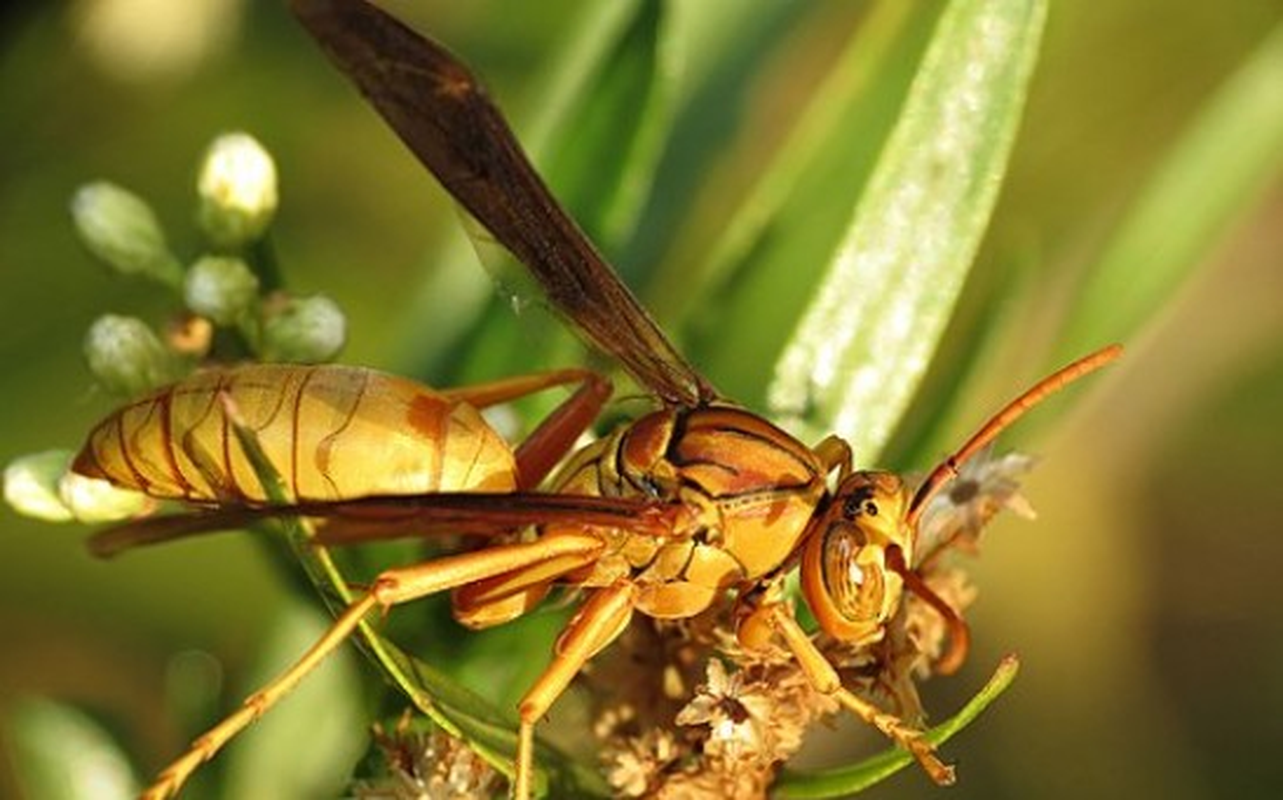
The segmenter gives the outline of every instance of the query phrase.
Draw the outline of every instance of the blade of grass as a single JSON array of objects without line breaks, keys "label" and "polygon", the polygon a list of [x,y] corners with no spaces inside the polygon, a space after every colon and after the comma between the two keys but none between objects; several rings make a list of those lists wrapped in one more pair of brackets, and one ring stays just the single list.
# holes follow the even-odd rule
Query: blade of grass
[{"label": "blade of grass", "polygon": [[[891,748],[856,765],[824,771],[806,772],[784,770],[775,784],[772,797],[791,800],[844,797],[860,792],[915,763],[912,755],[903,749]],[[938,746],[948,740],[972,722],[1012,684],[1019,669],[1018,659],[1012,654],[1003,659],[986,685],[951,718],[926,732],[926,738],[934,745]]]},{"label": "blade of grass", "polygon": [[886,442],[920,380],[943,331],[989,219],[1019,121],[1048,9],[1042,0],[955,0],[945,11],[912,86],[902,114],[871,177],[851,225],[807,311],[778,363],[768,399],[772,412],[811,435],[832,431],[850,440],[857,463],[870,463]]},{"label": "blade of grass", "polygon": [[1170,299],[1225,233],[1278,178],[1283,167],[1283,101],[1279,101],[1283,78],[1283,24],[1273,30],[1203,108],[1161,162],[1117,228],[1082,290],[1067,322],[1060,360],[1083,348],[1108,341],[1129,338]]},{"label": "blade of grass", "polygon": [[742,13],[739,0],[708,0],[698,3],[668,1],[660,44],[660,68],[668,72],[658,80],[671,113],[663,130],[662,155],[646,173],[648,193],[645,206],[625,245],[617,253],[617,263],[623,273],[643,288],[653,310],[665,321],[677,319],[677,305],[686,300],[698,278],[699,261],[673,255],[685,233],[702,242],[709,240],[706,226],[698,222],[698,206],[716,164],[733,141],[744,134],[744,114],[772,66],[774,53],[813,8],[787,0],[758,0],[751,14]]},{"label": "blade of grass", "polygon": [[[693,271],[679,259],[669,264],[657,289],[674,319],[690,328],[691,357],[708,367],[716,384],[731,396],[751,407],[762,407],[773,361],[785,346],[788,335],[808,303],[828,259],[840,241],[906,93],[914,66],[919,62],[940,11],[935,5],[882,2],[873,6],[814,87],[801,82],[792,92],[810,95],[782,142],[771,149],[765,165],[751,165],[752,181],[710,253]],[[755,359],[744,359],[744,352],[759,354]]]},{"label": "blade of grass", "polygon": [[[745,196],[698,277],[700,284],[724,282],[726,274],[745,260],[789,199],[807,167],[816,162],[829,163],[855,156],[844,152],[825,154],[825,148],[834,146],[839,138],[850,140],[849,116],[864,97],[867,88],[901,29],[908,22],[910,5],[896,2],[883,2],[878,4],[827,75],[823,83],[816,87],[801,117]],[[702,292],[698,284],[686,294],[685,303],[672,311],[681,315]]]}]

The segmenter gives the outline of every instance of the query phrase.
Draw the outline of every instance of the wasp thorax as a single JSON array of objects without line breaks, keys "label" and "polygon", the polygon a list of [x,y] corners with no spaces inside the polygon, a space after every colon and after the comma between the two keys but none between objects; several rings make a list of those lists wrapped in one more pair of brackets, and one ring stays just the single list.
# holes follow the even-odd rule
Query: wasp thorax
[{"label": "wasp thorax", "polygon": [[834,637],[853,642],[871,642],[881,638],[885,622],[895,613],[902,591],[902,577],[887,566],[887,552],[892,546],[903,550],[906,558],[911,558],[912,535],[904,523],[907,493],[901,481],[893,474],[878,472],[860,472],[852,475],[839,486],[827,512],[818,522],[807,543],[802,562],[802,587],[808,603],[824,631]]}]

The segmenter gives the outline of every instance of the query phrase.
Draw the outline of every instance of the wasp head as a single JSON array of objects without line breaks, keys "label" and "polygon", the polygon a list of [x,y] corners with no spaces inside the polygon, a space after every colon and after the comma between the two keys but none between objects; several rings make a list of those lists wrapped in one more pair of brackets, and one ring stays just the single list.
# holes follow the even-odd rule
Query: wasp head
[{"label": "wasp head", "polygon": [[851,474],[838,487],[825,511],[817,518],[804,546],[801,570],[802,590],[823,631],[838,639],[859,644],[880,640],[886,623],[897,610],[904,587],[903,577],[891,564],[912,563],[913,531],[905,519],[911,496],[899,477],[887,472],[862,471]]}]

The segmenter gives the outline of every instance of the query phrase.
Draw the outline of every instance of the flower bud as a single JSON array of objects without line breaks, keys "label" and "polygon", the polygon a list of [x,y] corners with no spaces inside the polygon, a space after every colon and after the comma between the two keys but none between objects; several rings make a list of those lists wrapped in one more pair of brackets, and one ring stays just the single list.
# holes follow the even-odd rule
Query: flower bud
[{"label": "flower bud", "polygon": [[176,365],[173,357],[148,325],[137,318],[113,315],[103,315],[90,326],[84,342],[84,351],[90,370],[100,384],[110,392],[127,396],[135,396],[169,382],[176,376]]},{"label": "flower bud", "polygon": [[257,140],[245,133],[230,133],[218,137],[208,148],[200,169],[197,186],[199,199],[198,222],[214,244],[228,248],[242,247],[260,238],[272,221],[278,204],[277,180],[275,166],[271,157]]},{"label": "flower bud", "polygon": [[69,471],[74,453],[66,450],[50,450],[21,457],[10,463],[4,471],[4,496],[7,503],[18,512],[26,516],[54,522],[76,520],[88,523],[110,522],[131,518],[150,508],[155,502],[139,492],[117,487],[105,480],[78,475]]},{"label": "flower bud", "polygon": [[177,355],[197,361],[204,359],[209,353],[213,343],[214,333],[214,325],[208,318],[192,313],[187,313],[170,320],[167,324],[164,334],[164,339],[170,351]]},{"label": "flower bud", "polygon": [[122,274],[144,276],[175,287],[181,284],[182,268],[169,249],[158,221],[152,209],[138,196],[114,184],[103,181],[82,186],[73,197],[71,207],[73,222],[83,243],[94,256]]},{"label": "flower bud", "polygon": [[60,499],[76,520],[86,523],[97,523],[117,521],[132,518],[151,508],[154,501],[142,493],[118,487],[103,479],[88,477],[67,471],[58,482],[58,491]]},{"label": "flower bud", "polygon": [[73,519],[72,511],[62,502],[58,489],[59,480],[66,474],[73,454],[65,450],[51,450],[19,457],[6,466],[4,473],[4,499],[17,512],[29,517],[55,522],[61,522]]},{"label": "flower bud", "polygon": [[233,325],[243,320],[254,308],[257,301],[259,285],[257,278],[242,259],[219,256],[206,256],[199,259],[187,272],[184,288],[185,302],[189,309],[212,320],[218,325]]},{"label": "flower bud", "polygon": [[334,301],[322,294],[308,297],[281,297],[272,301],[265,311],[262,354],[264,360],[300,363],[320,363],[332,359],[345,344],[346,322],[344,314]]}]

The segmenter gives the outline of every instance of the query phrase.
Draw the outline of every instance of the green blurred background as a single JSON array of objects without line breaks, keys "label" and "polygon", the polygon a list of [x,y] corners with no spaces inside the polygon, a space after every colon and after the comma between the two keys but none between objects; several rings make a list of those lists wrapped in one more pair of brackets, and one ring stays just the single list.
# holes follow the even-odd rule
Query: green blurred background
[{"label": "green blurred background", "polygon": [[[976,648],[961,676],[926,686],[927,706],[942,717],[974,691],[1003,652],[1018,651],[1025,667],[1016,684],[983,719],[945,749],[962,774],[950,797],[1273,797],[1283,782],[1283,763],[1267,755],[1283,741],[1283,611],[1276,595],[1283,555],[1283,491],[1278,486],[1283,424],[1283,194],[1276,174],[1256,203],[1212,242],[1199,268],[1129,346],[1127,358],[1078,395],[1058,427],[1010,440],[1046,457],[1027,487],[1041,521],[1001,520],[973,572],[983,592],[973,612]],[[448,377],[462,369],[439,356],[417,358],[418,343],[465,324],[453,319],[407,319],[426,269],[478,272],[469,263],[425,264],[458,221],[442,193],[330,68],[278,4],[226,0],[175,3],[86,0],[75,3],[21,3],[0,12],[0,320],[1,460],[53,446],[71,447],[112,402],[95,391],[79,358],[80,339],[89,321],[108,309],[159,320],[168,306],[161,292],[110,277],[79,250],[66,205],[77,184],[100,177],[120,182],[153,202],[180,253],[193,247],[192,187],[197,156],[215,133],[250,130],[277,156],[284,202],[274,238],[290,287],[335,296],[350,315],[348,362]],[[983,314],[1002,274],[986,264],[1019,262],[1021,319],[1041,338],[1041,311],[1068,293],[1152,170],[1220,83],[1283,21],[1278,0],[1054,3],[1015,158],[962,316]],[[99,563],[83,552],[84,531],[30,522],[0,509],[0,714],[32,694],[76,703],[107,723],[150,770],[186,739],[162,699],[175,654],[212,653],[239,687],[288,594],[250,541],[226,536]],[[795,102],[789,98],[818,75],[862,13],[861,4],[768,4],[777,19],[748,94],[719,111],[740,133],[699,167],[683,242],[721,213]],[[572,35],[586,2],[425,2],[398,6],[476,67],[516,122],[539,114],[541,72]],[[970,389],[952,436],[1047,367],[1018,325],[987,348],[984,380]],[[875,796],[922,796],[926,779],[910,770],[873,791]],[[881,744],[849,725],[836,740],[868,751]],[[0,796],[21,796],[8,765],[0,768]]]}]

